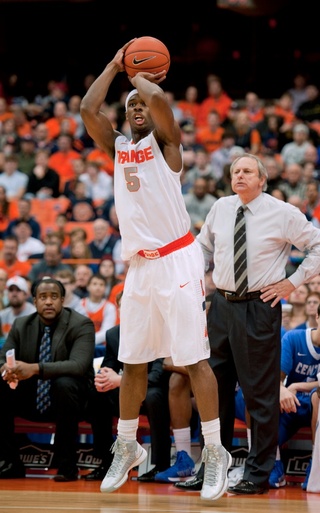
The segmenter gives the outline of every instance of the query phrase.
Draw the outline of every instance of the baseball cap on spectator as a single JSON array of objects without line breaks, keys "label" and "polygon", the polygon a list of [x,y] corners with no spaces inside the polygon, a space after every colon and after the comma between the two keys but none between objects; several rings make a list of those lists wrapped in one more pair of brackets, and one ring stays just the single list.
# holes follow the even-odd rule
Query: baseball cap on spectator
[{"label": "baseball cap on spectator", "polygon": [[193,133],[195,132],[195,128],[193,124],[189,121],[183,121],[180,125],[181,130],[185,133]]},{"label": "baseball cap on spectator", "polygon": [[11,278],[6,282],[6,287],[8,290],[11,286],[15,286],[19,289],[27,294],[29,294],[29,290],[28,285],[26,280],[20,276],[15,276]]},{"label": "baseball cap on spectator", "polygon": [[293,133],[302,132],[309,134],[309,130],[308,126],[302,123],[298,123],[298,124],[294,126],[293,131]]}]

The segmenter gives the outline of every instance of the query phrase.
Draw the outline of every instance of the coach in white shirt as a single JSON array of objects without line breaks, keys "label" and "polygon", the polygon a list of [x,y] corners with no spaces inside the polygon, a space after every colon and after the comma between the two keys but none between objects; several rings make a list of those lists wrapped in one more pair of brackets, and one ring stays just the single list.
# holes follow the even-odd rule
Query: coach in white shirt
[{"label": "coach in white shirt", "polygon": [[[235,382],[240,381],[246,405],[251,418],[251,433],[252,445],[246,460],[243,480],[228,491],[239,494],[261,494],[269,488],[268,478],[274,464],[278,437],[280,363],[281,299],[288,297],[291,291],[320,272],[320,230],[313,225],[299,209],[264,192],[267,185],[267,171],[260,159],[252,154],[245,154],[231,163],[231,187],[235,194],[218,199],[213,205],[197,238],[202,247],[207,265],[213,260],[214,265],[212,277],[216,288],[208,314],[208,330],[211,349],[211,364],[218,381],[222,443],[229,450],[232,442],[234,419]],[[245,204],[246,241],[248,285],[247,292],[242,296],[237,295],[235,288],[233,246],[235,220],[237,209]],[[306,253],[306,257],[293,274],[286,278],[286,265],[293,245]]]}]

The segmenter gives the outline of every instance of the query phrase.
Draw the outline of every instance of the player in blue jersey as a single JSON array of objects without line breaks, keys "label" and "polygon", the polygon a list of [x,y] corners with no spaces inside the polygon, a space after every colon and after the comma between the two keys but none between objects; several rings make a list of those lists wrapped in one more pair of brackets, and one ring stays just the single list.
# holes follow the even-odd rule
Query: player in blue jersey
[{"label": "player in blue jersey", "polygon": [[[277,455],[274,467],[269,478],[269,485],[273,488],[278,488],[286,484],[284,468],[280,458],[280,448],[286,442],[302,427],[312,427],[312,440],[314,441],[319,401],[316,391],[317,385],[317,375],[320,371],[320,324],[319,320],[320,306],[318,306],[316,318],[318,328],[298,329],[287,331],[282,339],[281,358],[280,401],[280,417]],[[302,488],[306,490],[308,477],[311,467],[310,461]]]}]

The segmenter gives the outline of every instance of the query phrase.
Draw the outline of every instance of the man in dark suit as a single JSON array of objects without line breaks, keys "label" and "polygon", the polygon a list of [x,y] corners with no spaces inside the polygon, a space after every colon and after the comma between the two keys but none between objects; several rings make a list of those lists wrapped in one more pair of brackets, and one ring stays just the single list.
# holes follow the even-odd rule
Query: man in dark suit
[{"label": "man in dark suit", "polygon": [[[20,478],[25,476],[25,469],[19,457],[19,450],[15,443],[14,420],[16,416],[42,422],[54,421],[56,425],[54,444],[54,452],[58,470],[55,481],[73,481],[78,478],[77,455],[78,422],[84,418],[84,409],[89,390],[93,385],[94,374],[93,365],[95,342],[94,326],[91,320],[71,309],[63,307],[65,292],[64,286],[58,280],[48,277],[34,283],[31,291],[37,312],[21,318],[16,319],[0,352],[0,369],[2,376],[0,380],[0,409],[1,413],[0,432],[0,479]],[[37,405],[37,390],[39,382],[45,384],[49,382],[50,386],[49,397],[50,403],[45,411],[41,413]],[[48,326],[51,344],[48,361],[40,361],[40,343]],[[11,369],[6,360],[7,350],[15,350],[15,363]]]},{"label": "man in dark suit", "polygon": [[[118,360],[120,325],[117,325],[106,331],[106,353],[95,379],[95,387],[90,393],[88,404],[87,420],[91,422],[93,434],[93,446],[95,456],[102,460],[101,466],[85,476],[87,481],[103,480],[112,461],[113,455],[110,449],[114,441],[112,430],[114,417],[119,417],[119,389],[123,367],[123,363]],[[138,481],[153,482],[157,472],[164,470],[170,466],[171,440],[170,433],[170,417],[168,401],[168,383],[170,373],[163,370],[162,358],[148,364],[148,386],[146,398],[143,402],[141,408],[141,413],[147,415],[151,430],[151,462],[154,466],[150,471],[138,477]],[[120,309],[122,291],[117,297],[117,302]]]}]

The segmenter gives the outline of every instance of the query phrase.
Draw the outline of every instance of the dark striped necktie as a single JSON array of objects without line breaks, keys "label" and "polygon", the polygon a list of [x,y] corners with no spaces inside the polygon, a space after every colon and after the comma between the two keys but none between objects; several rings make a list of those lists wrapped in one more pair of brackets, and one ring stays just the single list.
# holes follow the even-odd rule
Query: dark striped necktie
[{"label": "dark striped necktie", "polygon": [[[48,409],[51,404],[50,395],[50,390],[51,384],[50,380],[46,380],[38,379],[37,389],[37,393],[36,406],[39,412],[42,413]],[[46,362],[51,361],[51,346],[50,329],[47,325],[44,330],[44,333],[40,343],[39,362]]]},{"label": "dark striped necktie", "polygon": [[246,206],[240,206],[237,211],[234,233],[234,265],[235,287],[235,291],[237,295],[242,296],[246,294],[248,289],[247,270],[247,263],[246,240],[246,231],[244,211],[246,208]]}]

